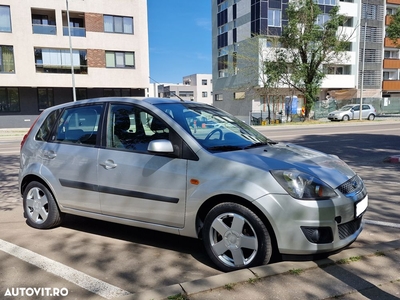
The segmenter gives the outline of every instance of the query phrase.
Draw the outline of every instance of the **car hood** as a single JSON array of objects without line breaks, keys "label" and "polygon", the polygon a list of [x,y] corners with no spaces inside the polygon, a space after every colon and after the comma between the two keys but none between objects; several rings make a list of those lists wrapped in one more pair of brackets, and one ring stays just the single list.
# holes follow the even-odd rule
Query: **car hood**
[{"label": "car hood", "polygon": [[268,171],[275,170],[296,169],[309,174],[320,179],[332,187],[335,188],[348,180],[354,176],[355,172],[350,169],[348,165],[336,156],[327,154],[294,144],[277,143],[263,147],[259,147],[252,149],[238,151],[222,152],[215,154],[216,156],[248,165]]},{"label": "car hood", "polygon": [[347,111],[334,110],[336,111],[329,112],[329,114],[338,114],[346,112]]}]

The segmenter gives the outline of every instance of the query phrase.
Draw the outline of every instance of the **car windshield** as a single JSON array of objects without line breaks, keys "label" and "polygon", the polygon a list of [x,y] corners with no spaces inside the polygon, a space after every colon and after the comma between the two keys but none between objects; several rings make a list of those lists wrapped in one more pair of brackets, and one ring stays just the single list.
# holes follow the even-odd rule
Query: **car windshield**
[{"label": "car windshield", "polygon": [[239,150],[268,145],[268,144],[275,143],[242,121],[223,111],[212,106],[195,103],[178,102],[167,104],[157,104],[156,106],[167,114],[198,141],[201,146],[210,151],[215,152]]},{"label": "car windshield", "polygon": [[342,111],[347,111],[353,108],[356,108],[354,106],[350,105],[346,105],[344,106],[338,110]]}]

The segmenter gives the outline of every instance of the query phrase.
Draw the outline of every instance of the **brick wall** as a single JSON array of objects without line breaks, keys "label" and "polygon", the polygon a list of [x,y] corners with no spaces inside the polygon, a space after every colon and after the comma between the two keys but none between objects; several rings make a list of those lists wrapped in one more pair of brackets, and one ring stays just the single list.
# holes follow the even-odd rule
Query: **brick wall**
[{"label": "brick wall", "polygon": [[99,32],[104,32],[104,27],[103,16],[102,14],[92,13],[85,13],[85,23],[86,31]]},{"label": "brick wall", "polygon": [[105,68],[105,50],[99,49],[87,49],[87,61],[88,67],[99,68]]}]

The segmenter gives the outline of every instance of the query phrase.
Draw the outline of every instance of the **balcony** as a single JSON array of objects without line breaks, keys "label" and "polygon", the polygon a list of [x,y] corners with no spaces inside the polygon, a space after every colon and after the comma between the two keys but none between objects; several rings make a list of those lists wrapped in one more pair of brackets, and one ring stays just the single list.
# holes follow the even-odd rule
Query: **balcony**
[{"label": "balcony", "polygon": [[56,26],[54,25],[48,25],[34,24],[32,25],[33,33],[36,34],[41,34],[56,35]]},{"label": "balcony", "polygon": [[[71,36],[86,37],[86,29],[84,28],[74,27],[70,27],[71,32]],[[64,36],[68,36],[68,27],[63,27],[63,34]]]},{"label": "balcony", "polygon": [[393,16],[391,15],[386,15],[385,18],[385,25],[389,25],[391,21],[393,18]]},{"label": "balcony", "polygon": [[[397,47],[392,41],[390,38],[385,37],[384,42],[384,47],[394,48],[398,48]],[[399,40],[398,38],[397,43],[400,47],[400,39]]]},{"label": "balcony", "polygon": [[382,90],[387,91],[400,91],[400,80],[384,80],[382,84]]},{"label": "balcony", "polygon": [[[71,36],[84,37],[86,36],[85,21],[85,14],[82,12],[70,12],[69,15],[69,21],[71,32]],[[68,36],[68,22],[67,13],[68,12],[64,11],[62,12],[63,34],[64,36]]]},{"label": "balcony", "polygon": [[56,29],[55,12],[54,10],[36,9],[32,9],[31,11],[32,23],[32,32],[35,34],[56,35],[57,31]]},{"label": "balcony", "polygon": [[385,58],[383,61],[383,68],[386,69],[400,69],[400,59],[391,59]]},{"label": "balcony", "polygon": [[400,5],[400,0],[387,0],[386,3],[389,4],[395,4]]}]

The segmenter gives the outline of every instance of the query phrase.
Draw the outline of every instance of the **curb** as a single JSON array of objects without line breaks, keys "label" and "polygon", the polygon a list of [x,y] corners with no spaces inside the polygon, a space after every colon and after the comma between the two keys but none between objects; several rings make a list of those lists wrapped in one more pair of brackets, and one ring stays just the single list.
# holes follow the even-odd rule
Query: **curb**
[{"label": "curb", "polygon": [[292,270],[296,269],[309,270],[315,268],[323,268],[331,265],[340,264],[344,261],[352,257],[364,257],[377,255],[377,252],[389,252],[400,248],[400,240],[395,240],[389,242],[371,245],[361,248],[350,248],[324,259],[313,261],[286,261],[268,265],[264,265],[248,269],[244,269],[228,273],[225,273],[205,278],[164,287],[157,289],[140,292],[120,297],[113,299],[122,300],[164,300],[170,297],[180,295],[188,296],[221,288],[232,283],[243,283],[253,279],[258,280],[262,278],[288,273]]}]

